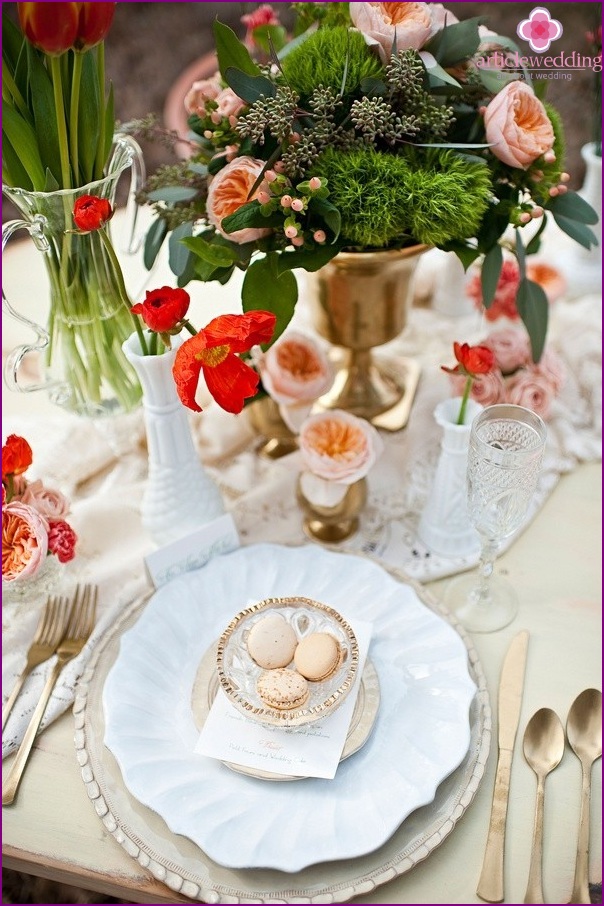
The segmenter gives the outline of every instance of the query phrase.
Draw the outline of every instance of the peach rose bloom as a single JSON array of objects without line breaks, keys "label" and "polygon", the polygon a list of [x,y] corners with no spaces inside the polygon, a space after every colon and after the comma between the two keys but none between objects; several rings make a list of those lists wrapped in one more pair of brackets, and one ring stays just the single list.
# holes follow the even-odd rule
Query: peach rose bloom
[{"label": "peach rose bloom", "polygon": [[351,20],[364,37],[369,46],[377,46],[380,57],[384,63],[389,60],[396,34],[396,46],[398,51],[410,49],[420,50],[438,29],[434,23],[430,4],[423,2],[351,2],[349,6]]},{"label": "peach rose bloom", "polygon": [[227,118],[231,116],[237,117],[246,104],[232,89],[227,87],[221,91],[215,99],[218,106],[215,112],[219,114],[222,118]]},{"label": "peach rose bloom", "polygon": [[266,228],[245,228],[229,234],[221,228],[222,220],[239,209],[243,205],[257,197],[257,191],[250,199],[248,196],[264,165],[264,161],[242,156],[235,159],[229,163],[214,176],[209,186],[206,206],[208,219],[218,232],[226,238],[238,244],[251,242],[270,234],[271,230]]},{"label": "peach rose bloom", "polygon": [[567,285],[564,277],[558,269],[551,265],[544,262],[536,261],[527,261],[526,268],[526,274],[529,279],[539,284],[545,292],[550,303],[556,301],[566,290]]},{"label": "peach rose bloom", "polygon": [[[470,395],[471,399],[483,406],[493,405],[504,400],[505,386],[501,373],[497,368],[487,373],[479,375],[474,379]],[[453,396],[462,396],[464,390],[466,379],[464,375],[450,375]]]},{"label": "peach rose bloom", "polygon": [[3,581],[13,582],[32,578],[39,570],[47,555],[48,549],[48,526],[46,520],[33,508],[20,502],[11,502],[4,507],[2,513],[2,575]]},{"label": "peach rose bloom", "polygon": [[509,403],[530,409],[538,415],[545,419],[549,417],[552,404],[556,396],[552,383],[541,373],[537,367],[529,367],[520,371],[509,379],[506,390],[505,401]]},{"label": "peach rose bloom", "polygon": [[446,8],[440,3],[432,3],[430,6],[432,18],[432,33],[434,34],[446,26],[450,26],[459,22],[459,20],[455,14]]},{"label": "peach rose bloom", "polygon": [[544,106],[524,81],[513,81],[505,86],[489,103],[484,114],[484,120],[487,142],[493,143],[492,152],[497,158],[512,167],[525,169],[534,161],[552,148],[554,141],[553,128]]},{"label": "peach rose bloom", "polygon": [[530,341],[526,332],[512,328],[505,328],[490,333],[483,344],[494,352],[497,367],[505,374],[510,374],[531,361]]},{"label": "peach rose bloom", "polygon": [[532,366],[534,371],[545,378],[552,385],[555,395],[559,394],[566,380],[566,369],[564,364],[560,357],[551,349],[546,349],[537,365]]},{"label": "peach rose bloom", "polygon": [[48,520],[62,520],[70,513],[70,504],[66,497],[58,490],[45,487],[40,479],[29,483],[21,497],[21,502],[32,507]]},{"label": "peach rose bloom", "polygon": [[335,410],[310,416],[301,427],[299,438],[300,451],[306,468],[316,476],[339,484],[350,485],[366,476],[383,450],[383,442],[375,428],[367,421],[341,410]]},{"label": "peach rose bloom", "polygon": [[199,80],[194,82],[185,97],[184,104],[186,110],[188,114],[195,114],[202,117],[206,114],[205,106],[208,100],[216,100],[223,89],[221,83],[218,71],[215,75],[208,79]]},{"label": "peach rose bloom", "polygon": [[263,385],[272,398],[278,403],[291,404],[302,402],[314,401],[329,390],[333,383],[334,369],[322,347],[311,336],[292,330],[282,337],[266,351],[259,364]]}]

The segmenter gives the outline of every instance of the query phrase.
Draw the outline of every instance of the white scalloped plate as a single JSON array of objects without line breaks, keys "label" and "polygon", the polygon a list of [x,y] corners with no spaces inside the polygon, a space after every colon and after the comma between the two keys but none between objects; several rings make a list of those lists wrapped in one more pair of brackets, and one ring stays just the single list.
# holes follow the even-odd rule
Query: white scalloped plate
[{"label": "white scalloped plate", "polygon": [[[316,863],[355,858],[379,848],[412,811],[432,801],[438,786],[462,762],[470,744],[469,709],[477,689],[468,672],[468,652],[461,638],[448,622],[426,607],[411,587],[400,583],[374,562],[312,546],[290,548],[261,543],[213,559],[203,568],[180,577],[153,594],[136,624],[122,635],[119,654],[104,683],[105,742],[118,762],[127,788],[140,802],[159,813],[172,832],[189,838],[217,863],[232,868],[270,868],[293,873]],[[191,690],[201,657],[232,615],[262,598],[300,594],[329,605],[353,622],[355,617],[374,623],[370,655],[379,676],[382,703],[371,738],[357,754],[340,765],[334,780],[307,779],[293,784],[266,784],[231,772],[220,763],[192,752],[197,736],[190,705]]]}]

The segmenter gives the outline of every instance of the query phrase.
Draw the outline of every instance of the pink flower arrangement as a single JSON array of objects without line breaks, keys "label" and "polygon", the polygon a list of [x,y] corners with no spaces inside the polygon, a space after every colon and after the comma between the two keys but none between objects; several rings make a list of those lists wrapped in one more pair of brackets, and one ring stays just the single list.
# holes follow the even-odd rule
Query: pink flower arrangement
[{"label": "pink flower arrangement", "polygon": [[301,484],[304,495],[313,503],[324,506],[335,506],[342,500],[349,486],[365,477],[369,472],[383,451],[383,442],[377,431],[368,421],[341,410],[334,410],[309,416],[301,426],[299,437],[300,450],[305,469],[301,476]]},{"label": "pink flower arrangement", "polygon": [[[520,405],[530,409],[545,419],[550,417],[552,405],[564,385],[565,377],[564,365],[558,355],[550,349],[546,349],[539,363],[535,364],[531,359],[528,338],[522,331],[515,328],[505,328],[492,332],[482,341],[482,345],[492,350],[494,357],[494,364],[491,370],[475,377],[469,397],[484,406],[505,403]],[[453,395],[460,395],[465,385],[464,375],[450,374]]]},{"label": "pink flower arrangement", "polygon": [[253,363],[260,374],[264,389],[278,405],[281,416],[290,430],[297,433],[302,423],[308,416],[315,401],[330,389],[333,383],[335,371],[322,346],[312,337],[299,331],[290,330],[282,336],[264,353],[260,352]]},{"label": "pink flower arrangement", "polygon": [[[513,321],[519,320],[520,316],[516,304],[516,299],[520,282],[520,271],[516,259],[506,259],[503,263],[492,304],[488,309],[484,308],[480,269],[476,269],[467,286],[466,293],[479,311],[483,311],[487,320],[492,321],[505,317]],[[544,262],[534,261],[526,263],[526,271],[528,279],[540,285],[545,292],[551,304],[562,295],[566,288],[566,281],[560,272],[554,267]]]},{"label": "pink flower arrangement", "polygon": [[65,518],[69,513],[70,507],[67,498],[59,491],[45,486],[41,480],[28,481],[24,473],[32,461],[32,454],[28,442],[16,435],[10,435],[2,449],[2,482],[3,492],[2,515],[2,582],[21,582],[33,578],[42,567],[48,555],[54,555],[63,564],[74,558],[77,539],[76,534]]}]

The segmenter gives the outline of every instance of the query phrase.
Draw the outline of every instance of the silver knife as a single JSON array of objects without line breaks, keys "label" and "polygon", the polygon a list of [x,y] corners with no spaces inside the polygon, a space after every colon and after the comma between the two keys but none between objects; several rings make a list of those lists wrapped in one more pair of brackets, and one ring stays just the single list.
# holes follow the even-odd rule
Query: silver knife
[{"label": "silver knife", "polygon": [[505,829],[507,812],[512,757],[521,708],[529,633],[525,629],[512,639],[503,663],[498,692],[498,758],[489,829],[482,869],[476,892],[479,897],[487,902],[498,903],[504,900],[503,877]]}]

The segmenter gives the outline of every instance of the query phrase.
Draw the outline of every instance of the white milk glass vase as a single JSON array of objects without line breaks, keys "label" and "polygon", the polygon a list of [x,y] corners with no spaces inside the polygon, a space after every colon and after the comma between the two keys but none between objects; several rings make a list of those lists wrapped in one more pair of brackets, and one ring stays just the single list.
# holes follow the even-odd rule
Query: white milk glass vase
[{"label": "white milk glass vase", "polygon": [[433,482],[418,527],[418,536],[434,554],[449,558],[459,558],[478,553],[480,546],[479,535],[468,517],[467,492],[467,468],[469,441],[472,421],[484,407],[469,398],[467,403],[463,424],[456,424],[462,401],[460,397],[443,400],[434,410],[434,418],[442,430],[441,450]]},{"label": "white milk glass vase", "polygon": [[183,341],[179,336],[172,337],[172,349],[160,355],[142,355],[138,336],[135,332],[123,344],[124,354],[135,370],[143,389],[143,406],[148,448],[148,476],[141,508],[143,525],[157,544],[163,545],[191,533],[225,513],[225,508],[219,489],[202,465],[192,439],[187,412],[178,396],[172,372],[176,351]]}]

